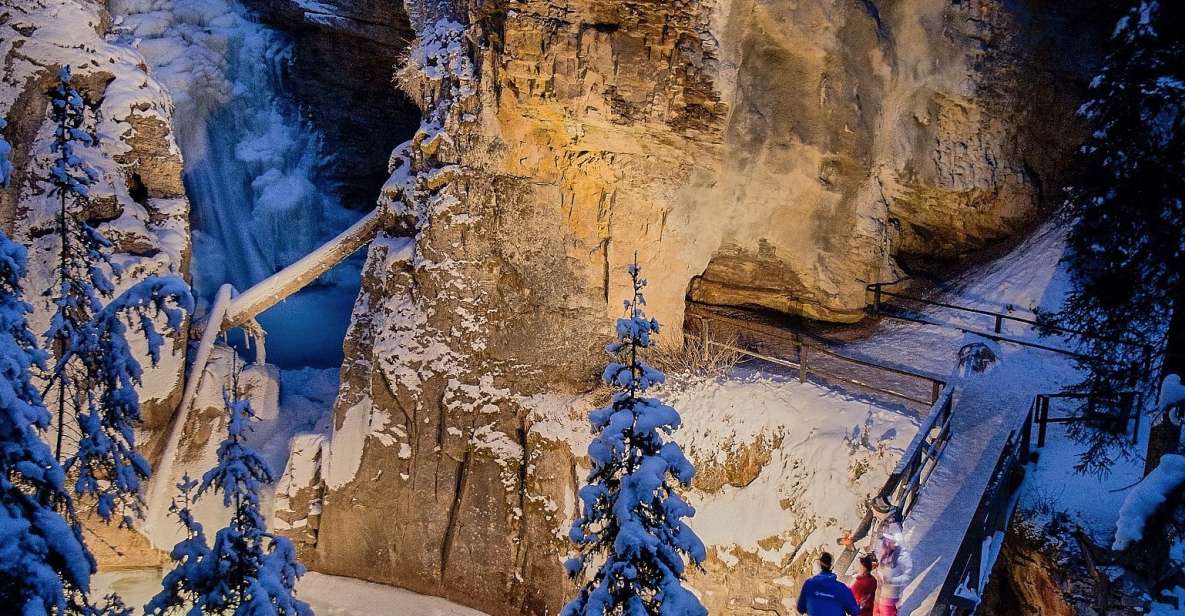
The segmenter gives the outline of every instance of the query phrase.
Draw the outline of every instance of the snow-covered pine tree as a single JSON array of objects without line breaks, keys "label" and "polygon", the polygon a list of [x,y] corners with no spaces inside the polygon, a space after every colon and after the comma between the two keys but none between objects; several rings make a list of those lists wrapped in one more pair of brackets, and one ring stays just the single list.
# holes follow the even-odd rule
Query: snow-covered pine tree
[{"label": "snow-covered pine tree", "polygon": [[[8,183],[13,169],[12,164],[9,158],[11,150],[11,146],[4,137],[0,134],[0,187],[5,187]],[[0,130],[6,128],[8,122],[4,119],[0,117]]]},{"label": "snow-covered pine tree", "polygon": [[192,492],[199,483],[185,475],[177,485],[180,493],[180,501],[175,497],[170,506],[170,513],[177,517],[185,531],[185,536],[171,550],[170,557],[177,565],[162,579],[162,589],[144,608],[144,613],[153,616],[163,616],[171,612],[182,613],[188,611],[185,606],[199,606],[204,593],[211,587],[212,578],[216,573],[212,566],[211,552],[206,539],[202,525],[195,519],[190,510]]},{"label": "snow-covered pine tree", "polygon": [[273,477],[268,465],[245,441],[255,416],[249,400],[239,398],[237,367],[232,373],[232,385],[224,393],[225,407],[228,413],[228,436],[219,446],[217,466],[205,473],[195,495],[199,498],[210,491],[223,493],[223,505],[231,508],[231,518],[227,526],[217,532],[212,548],[206,549],[200,526],[187,514],[180,516],[189,536],[175,547],[173,553],[179,565],[164,581],[164,590],[144,608],[151,614],[183,613],[246,616],[261,614],[284,616],[313,616],[309,606],[295,597],[295,583],[305,570],[296,560],[294,545],[286,538],[269,533],[260,510],[259,492],[263,484],[272,483]]},{"label": "snow-covered pine tree", "polygon": [[[1077,282],[1052,323],[1084,334],[1076,339],[1087,358],[1081,363],[1089,375],[1082,388],[1105,397],[1160,381],[1146,369],[1156,367],[1154,355],[1168,349],[1165,373],[1185,373],[1185,232],[1185,206],[1185,62],[1185,3],[1139,0],[1116,26],[1103,70],[1090,84],[1090,99],[1078,110],[1091,132],[1079,153],[1079,174],[1068,193],[1065,211],[1071,224],[1065,261]],[[1129,446],[1125,437],[1084,424],[1070,424],[1087,447],[1078,464],[1079,471],[1104,472]]]},{"label": "snow-covered pine tree", "polygon": [[[78,91],[70,85],[71,73],[68,66],[61,69],[51,99],[55,132],[51,150],[56,157],[47,180],[59,201],[57,229],[60,242],[55,287],[46,293],[53,297],[55,308],[45,339],[57,355],[48,378],[57,395],[55,459],[63,462],[67,472],[77,476],[73,487],[78,495],[94,497],[97,513],[107,522],[118,512],[121,525],[130,526],[132,517],[141,515],[140,482],[148,476],[149,464],[135,449],[134,425],[141,420],[137,389],[143,370],[133,355],[126,337],[129,322],[146,338],[151,361],[156,364],[164,340],[153,319],[164,314],[168,329],[179,330],[184,311],[192,311],[193,301],[187,284],[177,276],[151,277],[141,281],[105,305],[103,299],[113,296],[115,289],[104,268],[120,273],[109,257],[110,242],[86,220],[89,190],[100,175],[82,158],[79,148],[94,146],[98,140],[88,127],[88,105]],[[70,428],[77,427],[77,449],[66,458],[63,439]]]},{"label": "snow-covered pine tree", "polygon": [[31,379],[31,368],[44,365],[45,353],[37,348],[36,339],[27,327],[26,316],[32,307],[22,300],[21,280],[26,272],[25,250],[0,232],[0,605],[22,614],[81,612],[96,563],[84,544],[68,490],[64,472],[39,434],[50,427],[51,417]]},{"label": "snow-covered pine tree", "polygon": [[140,420],[140,402],[136,387],[140,385],[143,371],[126,339],[128,322],[133,323],[146,340],[150,359],[155,365],[165,340],[156,327],[154,320],[162,314],[169,330],[179,331],[184,311],[192,310],[192,298],[187,284],[177,276],[148,278],[134,285],[108,303],[80,330],[84,335],[74,339],[59,358],[59,365],[77,360],[82,366],[88,390],[73,394],[82,406],[77,418],[80,435],[77,451],[65,463],[66,470],[76,472],[75,491],[78,495],[93,495],[96,499],[97,511],[102,519],[109,520],[117,510],[123,513],[120,525],[131,526],[131,514],[140,515],[142,508],[139,483],[150,473],[147,462],[135,449],[135,426]]},{"label": "snow-covered pine tree", "polygon": [[663,383],[665,376],[642,360],[640,353],[653,344],[652,336],[660,331],[658,322],[644,315],[643,281],[636,260],[628,269],[633,285],[633,297],[625,302],[627,316],[616,321],[617,340],[606,348],[616,360],[608,364],[601,379],[618,390],[609,406],[592,411],[589,419],[595,436],[588,450],[592,466],[587,485],[580,490],[582,509],[568,536],[581,552],[565,564],[569,575],[579,580],[589,565],[603,559],[603,563],[562,611],[563,616],[700,616],[708,614],[696,596],[683,586],[686,556],[697,567],[706,556],[704,545],[683,519],[694,515],[694,509],[680,497],[671,478],[684,487],[689,486],[695,470],[676,443],[666,440],[682,423],[676,410],[654,398],[643,396],[650,387]]}]

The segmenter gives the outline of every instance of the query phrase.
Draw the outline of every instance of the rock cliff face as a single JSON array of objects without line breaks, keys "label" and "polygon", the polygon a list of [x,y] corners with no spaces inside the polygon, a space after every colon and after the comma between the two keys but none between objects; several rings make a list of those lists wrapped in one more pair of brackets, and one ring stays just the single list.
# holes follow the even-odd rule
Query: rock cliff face
[{"label": "rock cliff face", "polygon": [[[40,294],[51,281],[57,250],[53,232],[58,204],[42,180],[52,161],[49,149],[53,128],[49,120],[49,92],[55,83],[58,66],[72,65],[76,87],[97,110],[95,128],[100,136],[100,145],[83,153],[102,176],[91,190],[90,220],[114,243],[114,259],[126,270],[116,282],[120,289],[150,275],[185,273],[189,256],[188,205],[181,180],[181,158],[172,133],[172,103],[161,85],[146,73],[143,60],[133,49],[105,40],[111,21],[102,5],[84,0],[35,0],[31,2],[1,2],[0,43],[3,71],[0,77],[0,115],[8,120],[4,136],[13,146],[14,175],[7,188],[0,189],[0,226],[30,248],[30,276],[27,293],[36,310],[31,324],[36,331],[44,331],[50,308]],[[184,337],[178,337],[157,368],[149,368],[145,360],[144,416],[149,437],[166,423],[180,395]]]},{"label": "rock cliff face", "polygon": [[995,565],[978,612],[987,616],[1071,616],[1079,614],[1096,614],[1108,616],[1124,616],[1150,613],[1149,598],[1155,596],[1139,578],[1130,574],[1105,547],[1096,546],[1081,527],[1066,514],[1021,509],[1015,514]]},{"label": "rock cliff face", "polygon": [[277,2],[266,0],[244,0],[244,4],[257,11],[264,21],[291,35],[294,42],[288,91],[300,104],[301,110],[325,140],[322,150],[334,154],[322,163],[321,176],[329,180],[347,208],[368,209],[386,177],[381,167],[369,163],[386,160],[393,148],[413,133],[419,122],[418,107],[392,83],[393,72],[414,36],[401,2],[359,2],[340,0],[310,3]]},{"label": "rock cliff face", "polygon": [[[495,614],[555,613],[572,589],[561,577],[565,527],[573,515],[584,443],[575,434],[582,408],[558,416],[539,410],[539,396],[589,389],[627,283],[624,266],[636,257],[650,277],[649,308],[678,337],[686,297],[722,304],[749,304],[843,322],[860,318],[866,282],[897,277],[903,264],[963,257],[1023,233],[1057,194],[1078,130],[1071,114],[1107,17],[1044,2],[834,2],[499,0],[477,3],[406,3],[418,38],[401,82],[425,112],[421,130],[394,154],[383,201],[403,214],[415,242],[383,236],[371,246],[349,337],[329,447],[308,442],[286,485],[285,516],[313,568],[391,583],[453,599]],[[710,590],[709,608],[737,613],[767,611],[802,561],[754,565],[720,545],[696,587]]]},{"label": "rock cliff face", "polygon": [[[188,216],[189,207],[181,180],[182,161],[172,133],[172,102],[162,86],[147,74],[143,58],[133,50],[107,38],[112,22],[102,3],[78,0],[0,0],[0,116],[8,120],[2,134],[12,145],[13,176],[8,186],[0,190],[0,228],[29,247],[30,273],[25,287],[26,299],[35,306],[31,326],[38,335],[47,329],[52,307],[43,292],[52,286],[58,247],[54,233],[57,202],[42,179],[53,162],[49,149],[53,128],[49,120],[49,94],[56,81],[59,66],[72,66],[75,86],[97,111],[94,128],[100,136],[100,145],[80,153],[101,175],[92,189],[88,218],[114,245],[113,258],[125,271],[116,281],[119,290],[148,276],[186,272],[190,248]],[[159,438],[180,398],[185,338],[173,332],[172,345],[165,345],[159,365],[151,368],[145,352],[141,359],[145,372],[141,390],[143,421],[140,437],[141,450],[155,463]],[[101,564],[154,564],[160,558],[139,535],[95,525],[100,541],[91,542]],[[133,340],[133,348],[144,350],[143,341]],[[108,548],[120,544],[123,555]]]}]

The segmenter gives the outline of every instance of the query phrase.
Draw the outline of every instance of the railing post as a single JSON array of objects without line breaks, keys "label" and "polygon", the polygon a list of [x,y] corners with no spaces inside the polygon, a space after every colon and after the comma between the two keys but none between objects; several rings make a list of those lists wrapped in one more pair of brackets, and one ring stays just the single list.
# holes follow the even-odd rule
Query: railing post
[{"label": "railing post", "polygon": [[807,347],[806,342],[799,337],[798,341],[799,357],[799,375],[801,383],[806,383],[808,371],[807,364]]},{"label": "railing post", "polygon": [[931,396],[932,394],[931,404],[934,404],[938,399],[940,395],[941,389],[940,383],[935,380],[931,382]]},{"label": "railing post", "polygon": [[705,362],[709,362],[709,346],[708,323],[706,317],[699,316],[701,328],[700,334],[701,334],[702,355]]},{"label": "railing post", "polygon": [[1049,399],[1042,395],[1038,395],[1037,399],[1039,420],[1038,437],[1038,448],[1043,448],[1045,444],[1048,419]]},{"label": "railing post", "polygon": [[874,294],[873,311],[874,314],[880,314],[881,296],[881,283],[877,283],[873,285]]},{"label": "railing post", "polygon": [[1137,444],[1140,430],[1141,417],[1142,411],[1137,401],[1136,392],[1127,392],[1127,406],[1129,415],[1134,415],[1134,422],[1132,438],[1132,445]]},{"label": "railing post", "polygon": [[1027,464],[1030,460],[1032,428],[1034,413],[1034,409],[1031,408],[1027,419],[1022,429],[1021,457],[1020,460],[1021,464]]},{"label": "railing post", "polygon": [[1003,316],[997,313],[995,316],[994,328],[994,332],[998,334],[1002,332],[1002,324]]}]

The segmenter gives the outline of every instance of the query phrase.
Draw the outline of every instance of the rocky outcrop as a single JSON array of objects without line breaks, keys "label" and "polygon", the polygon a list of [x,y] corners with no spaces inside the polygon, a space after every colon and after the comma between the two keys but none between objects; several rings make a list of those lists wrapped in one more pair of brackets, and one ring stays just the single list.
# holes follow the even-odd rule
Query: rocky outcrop
[{"label": "rocky outcrop", "polygon": [[1098,545],[1066,515],[1038,507],[1034,509],[1020,509],[1014,516],[994,567],[978,613],[988,616],[1073,616],[1079,614],[1122,616],[1148,613],[1150,594],[1146,586],[1116,563],[1113,553]]},{"label": "rocky outcrop", "polygon": [[[123,268],[123,274],[116,279],[117,291],[149,276],[186,272],[190,248],[187,202],[181,180],[182,161],[172,131],[172,101],[159,83],[147,74],[143,58],[130,49],[106,40],[112,22],[103,5],[85,0],[0,0],[0,115],[8,120],[3,135],[13,146],[14,177],[7,187],[0,190],[0,227],[29,247],[30,273],[25,285],[26,299],[35,305],[30,324],[35,332],[45,332],[52,309],[49,298],[41,293],[51,287],[58,249],[53,231],[58,204],[43,179],[52,162],[49,147],[53,129],[49,121],[49,94],[61,65],[72,66],[75,86],[96,111],[93,127],[101,137],[99,145],[81,153],[100,174],[99,181],[91,188],[87,216],[114,245],[112,259]],[[172,341],[163,349],[159,364],[151,367],[146,352],[140,359],[145,370],[141,390],[143,421],[139,447],[155,462],[159,437],[181,395],[185,336],[171,331]],[[160,563],[161,554],[150,548],[141,536],[87,519],[87,539],[102,566],[130,566]],[[133,340],[133,348],[143,349],[143,341]]]},{"label": "rocky outcrop", "polygon": [[[314,533],[301,529],[302,556],[312,567],[442,595],[494,614],[554,613],[572,590],[561,574],[566,525],[573,515],[584,443],[576,431],[558,430],[531,402],[541,396],[589,389],[627,284],[625,265],[636,258],[650,278],[648,309],[678,337],[686,297],[720,304],[749,304],[843,322],[861,317],[865,283],[897,276],[903,263],[964,256],[1021,234],[1055,195],[1078,132],[1072,116],[1085,65],[1101,39],[1089,11],[1034,3],[909,1],[892,3],[639,2],[532,0],[516,2],[407,3],[418,36],[400,81],[425,112],[421,129],[393,155],[383,202],[403,217],[415,243],[384,237],[372,244],[350,331],[328,453],[288,502],[316,502],[321,509]],[[795,583],[806,553],[734,569],[748,558],[718,549],[697,586],[712,590],[714,609],[766,611]],[[721,467],[704,472],[702,489],[752,480],[775,441],[739,443]],[[805,525],[753,550],[777,553],[813,532]],[[1072,45],[1085,45],[1072,67],[1062,53]],[[295,523],[311,517],[288,511]]]},{"label": "rocky outcrop", "polygon": [[[49,93],[60,65],[72,65],[76,86],[96,111],[95,129],[101,135],[100,145],[85,154],[102,176],[91,190],[88,217],[114,244],[113,258],[125,271],[116,281],[119,289],[151,275],[184,273],[189,257],[188,206],[181,180],[182,161],[171,130],[172,104],[166,91],[147,74],[143,61],[133,50],[104,40],[111,20],[101,5],[79,0],[36,0],[31,3],[6,4],[0,48],[4,70],[0,80],[0,113],[9,121],[4,135],[13,146],[14,176],[8,187],[0,191],[0,222],[5,230],[30,246],[29,298],[36,298],[49,284],[57,254],[52,233],[58,205],[42,178],[49,166],[52,129],[48,121]],[[166,423],[180,394],[184,336],[177,336],[154,369],[144,357],[143,414],[151,452],[151,437]],[[50,311],[48,299],[35,300],[34,330],[43,331]]]}]

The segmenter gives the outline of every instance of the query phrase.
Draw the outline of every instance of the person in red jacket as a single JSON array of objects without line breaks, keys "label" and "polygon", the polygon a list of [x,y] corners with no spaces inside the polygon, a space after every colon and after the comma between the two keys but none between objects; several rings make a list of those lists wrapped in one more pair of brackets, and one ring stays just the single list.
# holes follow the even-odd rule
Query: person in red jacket
[{"label": "person in red jacket", "polygon": [[860,609],[859,616],[873,616],[877,581],[872,572],[874,561],[872,554],[865,554],[859,560],[861,570],[850,587]]}]

